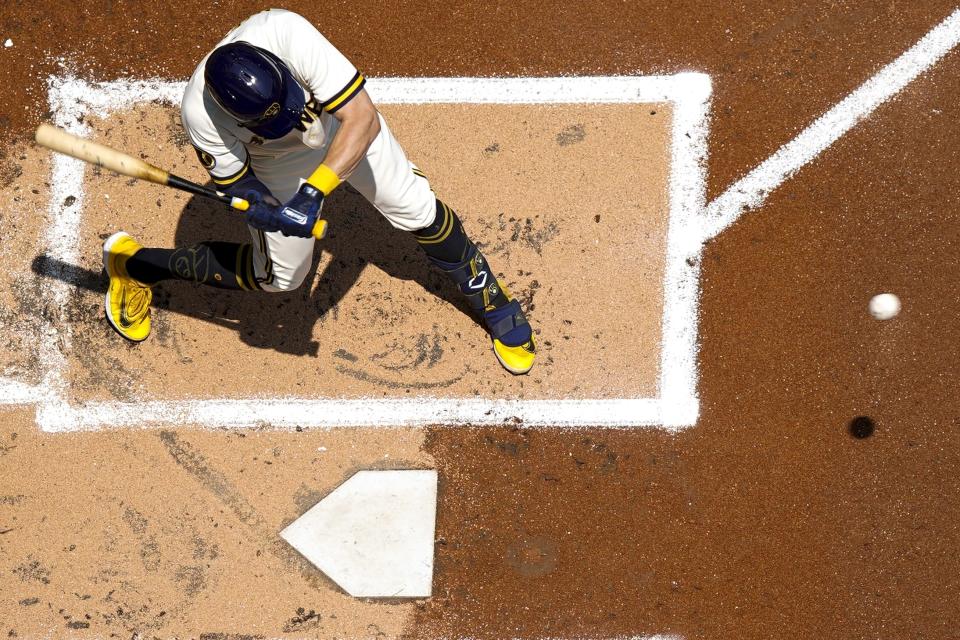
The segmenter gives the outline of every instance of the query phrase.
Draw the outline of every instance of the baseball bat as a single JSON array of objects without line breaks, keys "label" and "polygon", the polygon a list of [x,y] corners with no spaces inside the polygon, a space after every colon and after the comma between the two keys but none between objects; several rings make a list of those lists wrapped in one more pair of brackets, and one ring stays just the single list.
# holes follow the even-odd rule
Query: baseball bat
[{"label": "baseball bat", "polygon": [[[35,139],[38,144],[57,152],[103,167],[120,174],[174,188],[218,201],[239,211],[247,211],[250,205],[245,199],[234,197],[179,177],[167,171],[118,150],[74,135],[61,129],[48,124],[41,124],[36,131]],[[315,238],[322,239],[326,231],[326,220],[318,220],[312,231]]]}]

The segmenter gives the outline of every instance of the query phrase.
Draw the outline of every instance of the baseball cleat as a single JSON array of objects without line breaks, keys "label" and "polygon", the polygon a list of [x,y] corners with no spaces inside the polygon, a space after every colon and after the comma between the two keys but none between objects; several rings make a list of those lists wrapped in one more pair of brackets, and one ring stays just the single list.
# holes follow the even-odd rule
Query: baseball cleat
[{"label": "baseball cleat", "polygon": [[494,352],[501,365],[510,372],[516,375],[521,375],[526,373],[532,368],[535,358],[535,344],[532,334],[530,340],[519,346],[508,346],[495,338],[493,340],[493,346]]},{"label": "baseball cleat", "polygon": [[127,274],[126,263],[129,258],[143,247],[125,232],[121,231],[109,237],[103,244],[103,267],[109,278],[109,285],[105,297],[105,314],[110,325],[123,337],[134,342],[144,341],[149,335],[151,326],[150,317],[150,304],[152,300],[152,288],[134,280]]},{"label": "baseball cleat", "polygon": [[502,283],[497,282],[502,291],[509,299],[508,303],[495,308],[488,308],[483,317],[492,339],[494,352],[501,365],[512,374],[519,375],[527,373],[533,366],[536,353],[535,343],[532,330],[518,302],[510,297]]}]

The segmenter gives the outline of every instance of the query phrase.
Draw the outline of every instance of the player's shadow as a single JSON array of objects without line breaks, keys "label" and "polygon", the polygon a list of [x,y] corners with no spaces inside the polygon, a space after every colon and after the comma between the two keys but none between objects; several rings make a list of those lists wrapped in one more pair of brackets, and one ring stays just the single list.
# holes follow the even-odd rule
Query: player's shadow
[{"label": "player's shadow", "polygon": [[[453,283],[429,262],[411,234],[396,229],[360,195],[345,185],[324,204],[324,213],[329,221],[327,238],[317,242],[310,271],[301,287],[295,291],[280,293],[230,291],[179,281],[162,282],[154,288],[154,307],[170,312],[187,315],[236,330],[241,341],[250,346],[295,355],[317,355],[320,345],[313,337],[314,325],[339,314],[339,304],[348,296],[366,265],[376,266],[389,277],[415,281],[427,291],[451,303],[465,313],[471,313]],[[249,243],[251,238],[242,216],[204,198],[192,197],[181,212],[175,235],[175,246],[192,245],[202,241],[217,240]],[[106,291],[106,277],[101,273],[60,262],[46,256],[39,256],[33,260],[33,270],[42,276],[59,278],[71,285],[101,293]],[[322,252],[331,256],[322,272],[317,274]],[[100,251],[86,246],[83,250]]]}]

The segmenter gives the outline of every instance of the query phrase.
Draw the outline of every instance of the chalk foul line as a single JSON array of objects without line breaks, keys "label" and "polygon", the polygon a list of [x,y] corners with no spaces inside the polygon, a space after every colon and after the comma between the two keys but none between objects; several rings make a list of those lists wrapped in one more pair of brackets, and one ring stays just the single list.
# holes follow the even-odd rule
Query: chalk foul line
[{"label": "chalk foul line", "polygon": [[857,124],[872,114],[879,106],[893,97],[919,76],[933,66],[960,43],[960,8],[958,8],[907,51],[885,67],[810,125],[796,137],[730,187],[707,207],[704,223],[705,240],[715,237],[739,218],[743,213],[761,206],[773,190],[818,156]]}]

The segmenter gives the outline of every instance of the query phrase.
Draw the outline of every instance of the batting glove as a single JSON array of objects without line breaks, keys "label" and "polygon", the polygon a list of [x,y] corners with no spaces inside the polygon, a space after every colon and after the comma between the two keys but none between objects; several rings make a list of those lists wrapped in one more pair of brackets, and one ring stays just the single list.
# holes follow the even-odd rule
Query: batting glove
[{"label": "batting glove", "polygon": [[250,205],[245,214],[247,222],[252,227],[268,232],[274,232],[282,229],[279,212],[280,202],[270,195],[265,195],[255,189],[245,192],[244,198]]},{"label": "batting glove", "polygon": [[320,237],[315,234],[314,230],[321,213],[324,198],[324,194],[315,187],[308,183],[303,183],[298,191],[279,211],[279,217],[280,231],[286,236],[311,237]]}]

